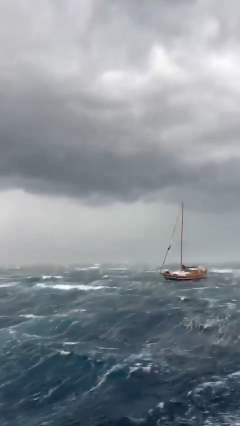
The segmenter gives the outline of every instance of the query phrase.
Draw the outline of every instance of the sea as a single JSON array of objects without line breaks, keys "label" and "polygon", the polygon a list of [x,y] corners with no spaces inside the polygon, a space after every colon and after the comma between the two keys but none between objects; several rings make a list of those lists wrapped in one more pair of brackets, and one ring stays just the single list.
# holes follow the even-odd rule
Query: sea
[{"label": "sea", "polygon": [[131,267],[124,265],[77,265],[71,266],[40,266],[0,270],[0,426],[155,426],[176,425],[181,426],[240,425],[240,268],[210,267],[208,279],[200,282],[173,283],[164,281],[157,268]]}]

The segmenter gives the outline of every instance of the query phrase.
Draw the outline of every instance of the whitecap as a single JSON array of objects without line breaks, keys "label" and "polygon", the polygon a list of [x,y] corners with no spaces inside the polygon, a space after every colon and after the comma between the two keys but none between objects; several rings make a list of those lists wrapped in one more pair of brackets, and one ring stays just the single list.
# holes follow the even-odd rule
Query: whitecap
[{"label": "whitecap", "polygon": [[103,286],[97,286],[78,284],[80,285],[61,284],[52,285],[40,283],[36,285],[36,287],[43,288],[51,288],[53,289],[67,291],[75,289],[85,291],[98,290],[106,288],[111,288],[113,287]]},{"label": "whitecap", "polygon": [[233,273],[233,269],[228,268],[224,269],[215,268],[211,268],[210,271],[210,272],[214,273],[223,274],[229,274]]},{"label": "whitecap", "polygon": [[42,275],[41,278],[43,280],[58,279],[62,279],[63,277],[64,276],[54,275]]},{"label": "whitecap", "polygon": [[42,316],[40,316],[32,314],[22,314],[18,316],[29,319],[38,318],[42,318]]},{"label": "whitecap", "polygon": [[187,296],[176,296],[178,297],[180,301],[187,301],[188,300]]},{"label": "whitecap", "polygon": [[229,378],[240,378],[240,371],[237,371],[228,375]]},{"label": "whitecap", "polygon": [[75,270],[78,271],[88,271],[95,270],[99,270],[100,266],[101,265],[96,264],[96,265],[84,267],[76,267]]},{"label": "whitecap", "polygon": [[60,354],[64,356],[66,356],[70,354],[70,353],[71,352],[62,350],[61,352],[60,350]]},{"label": "whitecap", "polygon": [[129,375],[128,377],[133,373],[137,371],[141,371],[147,373],[151,373],[153,366],[153,364],[151,363],[145,366],[140,365],[142,364],[137,363],[134,365],[136,366],[130,367],[129,371]]},{"label": "whitecap", "polygon": [[164,402],[159,402],[161,403],[157,404],[157,407],[161,409],[165,408],[164,407]]},{"label": "whitecap", "polygon": [[225,303],[225,304],[229,310],[233,310],[236,309],[236,304],[231,302],[229,302]]},{"label": "whitecap", "polygon": [[0,288],[14,287],[18,285],[20,283],[16,282],[7,282],[9,283],[0,284]]}]

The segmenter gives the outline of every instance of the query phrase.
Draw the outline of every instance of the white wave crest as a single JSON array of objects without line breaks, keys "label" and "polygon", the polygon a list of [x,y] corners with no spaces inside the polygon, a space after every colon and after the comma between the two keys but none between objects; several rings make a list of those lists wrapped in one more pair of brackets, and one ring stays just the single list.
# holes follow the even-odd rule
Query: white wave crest
[{"label": "white wave crest", "polygon": [[63,276],[55,275],[42,275],[41,278],[43,280],[50,280],[52,279],[57,280],[55,279],[59,280],[63,278]]},{"label": "white wave crest", "polygon": [[59,284],[53,285],[40,283],[36,285],[36,287],[43,288],[51,288],[56,290],[60,290],[67,291],[75,289],[79,290],[84,291],[98,290],[107,288],[111,288],[113,287],[103,286],[102,285],[96,286],[80,284],[76,285],[64,284]]},{"label": "white wave crest", "polygon": [[41,318],[42,318],[42,316],[31,314],[23,314],[19,315],[20,317],[28,319]]},{"label": "white wave crest", "polygon": [[211,268],[210,271],[211,273],[224,274],[229,274],[233,273],[234,270],[229,268],[222,269],[220,268]]},{"label": "white wave crest", "polygon": [[17,282],[10,282],[6,283],[2,283],[0,284],[0,288],[13,287],[17,286],[19,283]]}]

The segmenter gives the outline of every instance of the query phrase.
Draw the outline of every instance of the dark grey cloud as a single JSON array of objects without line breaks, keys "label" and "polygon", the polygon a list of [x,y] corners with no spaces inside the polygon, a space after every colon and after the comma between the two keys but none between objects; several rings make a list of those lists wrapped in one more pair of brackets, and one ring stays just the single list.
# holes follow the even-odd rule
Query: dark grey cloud
[{"label": "dark grey cloud", "polygon": [[32,2],[26,0],[18,4],[12,0],[7,3],[1,0],[0,5],[0,150],[0,188],[20,188],[33,193],[70,196],[88,202],[108,203],[119,200],[129,202],[159,198],[170,201],[187,198],[189,206],[201,208],[235,208],[239,207],[238,194],[240,183],[239,165],[240,148],[239,144],[240,80],[238,47],[240,14],[235,1],[214,0],[202,1],[112,1],[108,0],[71,2],[47,0]]}]

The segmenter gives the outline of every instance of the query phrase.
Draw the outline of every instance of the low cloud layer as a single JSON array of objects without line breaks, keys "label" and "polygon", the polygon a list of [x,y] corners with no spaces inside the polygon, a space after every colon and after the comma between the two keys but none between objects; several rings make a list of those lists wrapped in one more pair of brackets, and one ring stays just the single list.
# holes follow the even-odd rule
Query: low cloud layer
[{"label": "low cloud layer", "polygon": [[240,38],[240,11],[237,1],[213,0],[202,1],[150,0],[146,1],[74,0],[70,1],[37,0],[34,4],[29,0],[18,2],[0,0],[0,149],[0,184],[2,189],[19,188],[34,193],[75,197],[86,203],[107,203],[117,201],[133,202],[140,199],[148,200],[159,199],[170,201],[186,199],[190,206],[205,209],[238,209],[240,205],[239,191],[240,181],[239,167],[240,62],[239,44]]}]

